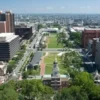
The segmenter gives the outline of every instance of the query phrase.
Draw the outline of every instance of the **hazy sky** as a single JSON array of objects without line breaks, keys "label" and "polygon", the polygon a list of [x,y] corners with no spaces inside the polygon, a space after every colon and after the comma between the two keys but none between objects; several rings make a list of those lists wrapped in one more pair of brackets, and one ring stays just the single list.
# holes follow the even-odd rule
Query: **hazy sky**
[{"label": "hazy sky", "polygon": [[15,13],[100,13],[100,0],[0,0],[0,10],[4,10],[3,11],[7,10],[11,10]]}]

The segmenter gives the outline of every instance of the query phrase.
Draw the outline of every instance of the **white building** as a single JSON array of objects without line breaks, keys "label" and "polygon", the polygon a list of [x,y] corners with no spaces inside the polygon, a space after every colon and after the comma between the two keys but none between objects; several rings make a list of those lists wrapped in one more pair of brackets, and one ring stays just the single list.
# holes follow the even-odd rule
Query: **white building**
[{"label": "white building", "polygon": [[20,41],[19,36],[14,34],[15,33],[0,33],[0,61],[8,61],[13,58],[14,55],[16,54],[20,47]]}]

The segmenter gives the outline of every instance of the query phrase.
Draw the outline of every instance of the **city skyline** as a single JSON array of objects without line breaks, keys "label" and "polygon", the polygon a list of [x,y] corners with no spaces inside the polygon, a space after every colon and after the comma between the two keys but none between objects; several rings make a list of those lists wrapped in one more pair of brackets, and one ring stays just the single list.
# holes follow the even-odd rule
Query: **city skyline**
[{"label": "city skyline", "polygon": [[13,11],[15,13],[84,13],[82,14],[87,13],[92,14],[96,13],[94,14],[100,14],[100,10],[99,10],[100,8],[99,3],[100,5],[100,0],[83,0],[85,1],[81,0],[12,0],[6,1],[8,0],[2,0],[0,4],[0,10],[4,11],[9,10]]}]

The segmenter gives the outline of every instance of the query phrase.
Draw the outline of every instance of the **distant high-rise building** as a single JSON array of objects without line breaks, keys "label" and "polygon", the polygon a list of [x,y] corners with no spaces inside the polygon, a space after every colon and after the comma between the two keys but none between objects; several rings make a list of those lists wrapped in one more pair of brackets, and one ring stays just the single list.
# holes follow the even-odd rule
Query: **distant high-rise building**
[{"label": "distant high-rise building", "polygon": [[14,32],[14,14],[9,11],[8,11],[4,13],[3,14],[1,10],[0,13],[0,33],[4,32],[4,33],[8,32],[6,33]]}]

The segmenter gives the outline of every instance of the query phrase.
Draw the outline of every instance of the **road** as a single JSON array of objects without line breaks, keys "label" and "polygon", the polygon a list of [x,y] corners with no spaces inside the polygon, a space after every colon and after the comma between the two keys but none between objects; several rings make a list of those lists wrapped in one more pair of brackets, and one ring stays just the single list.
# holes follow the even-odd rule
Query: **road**
[{"label": "road", "polygon": [[35,50],[33,47],[37,40],[40,35],[40,33],[37,33],[36,36],[30,44],[27,44],[26,48],[26,52],[24,54],[23,58],[18,62],[17,66],[10,75],[9,80],[13,79],[13,76],[17,75],[16,76],[18,75],[21,68],[25,62],[28,57],[29,59],[30,53],[31,52],[36,52],[37,51],[36,47]]}]

